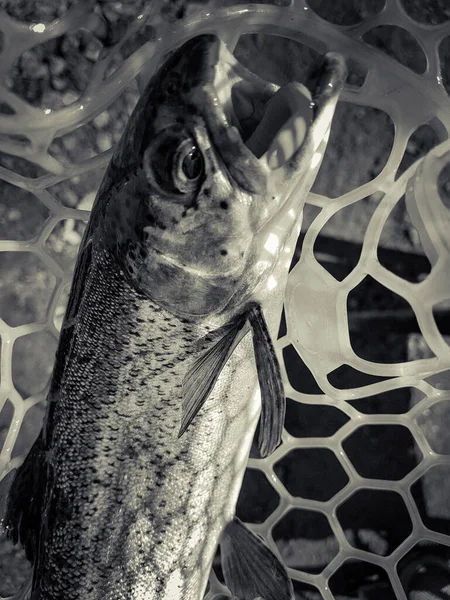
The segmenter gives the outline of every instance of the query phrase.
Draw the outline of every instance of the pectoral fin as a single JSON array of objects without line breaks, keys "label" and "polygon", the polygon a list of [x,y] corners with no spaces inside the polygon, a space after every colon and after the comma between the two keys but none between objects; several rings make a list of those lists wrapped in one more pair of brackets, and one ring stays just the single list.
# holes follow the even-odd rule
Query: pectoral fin
[{"label": "pectoral fin", "polygon": [[281,374],[279,364],[261,308],[258,304],[254,303],[247,308],[245,312],[225,327],[226,331],[219,341],[192,364],[183,381],[183,397],[182,420],[178,436],[181,437],[206,401],[214,386],[224,366],[238,344],[247,332],[249,323],[253,333],[253,343],[259,383],[261,392],[261,411],[260,428],[258,442],[260,452],[263,457],[270,455],[280,443],[283,428],[285,413],[285,399]]},{"label": "pectoral fin", "polygon": [[253,304],[250,308],[248,316],[253,332],[253,341],[258,377],[261,393],[261,408],[260,427],[258,441],[260,452],[263,457],[270,455],[280,444],[284,421],[286,404],[280,368],[273,344],[261,308],[258,304]]},{"label": "pectoral fin", "polygon": [[183,396],[182,419],[178,437],[181,437],[204,404],[212,390],[223,368],[237,345],[248,331],[245,313],[229,325],[226,332],[215,345],[194,362],[184,378],[182,392]]},{"label": "pectoral fin", "polygon": [[222,565],[225,582],[230,591],[241,600],[253,600],[260,596],[265,600],[294,600],[294,592],[292,582],[282,562],[262,539],[247,528],[238,518],[234,517],[225,529],[221,543],[221,549]]}]

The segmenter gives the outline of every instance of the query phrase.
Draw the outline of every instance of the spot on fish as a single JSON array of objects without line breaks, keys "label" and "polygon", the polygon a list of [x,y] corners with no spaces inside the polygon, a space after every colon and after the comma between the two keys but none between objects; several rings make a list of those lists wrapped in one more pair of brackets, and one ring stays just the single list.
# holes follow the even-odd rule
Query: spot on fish
[{"label": "spot on fish", "polygon": [[167,96],[170,96],[178,93],[179,91],[179,86],[178,81],[174,80],[172,80],[167,83],[166,92]]},{"label": "spot on fish", "polygon": [[197,107],[194,105],[190,103],[188,104],[186,104],[186,111],[188,114],[193,116],[198,115],[199,111]]},{"label": "spot on fish", "polygon": [[220,253],[223,257],[224,256],[228,255],[228,253],[226,249],[221,249]]},{"label": "spot on fish", "polygon": [[228,210],[228,203],[225,201],[221,201],[220,204],[220,208],[224,210]]}]

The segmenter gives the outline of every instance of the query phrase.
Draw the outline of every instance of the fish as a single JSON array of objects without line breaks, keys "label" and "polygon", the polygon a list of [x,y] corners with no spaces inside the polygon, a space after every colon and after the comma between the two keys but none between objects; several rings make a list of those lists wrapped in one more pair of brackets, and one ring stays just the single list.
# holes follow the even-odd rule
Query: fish
[{"label": "fish", "polygon": [[281,442],[285,408],[282,378],[274,347],[291,259],[294,251],[302,208],[323,156],[334,111],[346,74],[344,58],[332,52],[325,55],[314,93],[295,81],[280,87],[257,76],[240,63],[216,34],[201,34],[190,39],[165,57],[140,97],[103,177],[80,247],[49,390],[43,428],[10,486],[4,526],[11,541],[22,544],[33,567],[28,596],[33,600],[201,600],[219,542],[225,583],[235,597],[245,600],[293,600],[293,585],[278,555],[234,515],[250,448],[259,423],[257,443],[262,458],[271,455]]}]

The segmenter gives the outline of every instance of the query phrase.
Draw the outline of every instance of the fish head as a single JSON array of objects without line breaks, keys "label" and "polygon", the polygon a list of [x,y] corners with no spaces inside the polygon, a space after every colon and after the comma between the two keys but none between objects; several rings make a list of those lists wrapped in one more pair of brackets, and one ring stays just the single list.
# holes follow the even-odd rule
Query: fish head
[{"label": "fish head", "polygon": [[[327,55],[316,94],[312,96],[300,84],[294,83],[282,88],[259,77],[241,65],[217,36],[206,34],[192,38],[169,56],[149,82],[136,107],[114,154],[100,190],[92,218],[98,220],[101,241],[112,254],[129,281],[138,291],[177,315],[197,318],[237,309],[276,267],[277,251],[261,260],[266,232],[272,220],[287,207],[287,199],[298,182],[307,179],[318,141],[327,135],[337,98],[345,76],[344,60],[337,55]],[[319,119],[325,120],[318,132],[314,122]]]}]

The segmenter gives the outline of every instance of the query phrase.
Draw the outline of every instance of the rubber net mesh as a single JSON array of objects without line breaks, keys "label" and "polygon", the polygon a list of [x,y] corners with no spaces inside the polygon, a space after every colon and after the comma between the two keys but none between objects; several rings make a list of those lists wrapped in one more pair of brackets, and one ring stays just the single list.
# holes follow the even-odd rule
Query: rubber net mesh
[{"label": "rubber net mesh", "polygon": [[[3,214],[0,236],[1,306],[0,477],[9,480],[38,432],[52,364],[46,358],[54,353],[79,241],[105,166],[138,97],[140,83],[147,80],[166,51],[201,32],[216,32],[238,54],[241,36],[256,33],[282,36],[318,53],[335,50],[347,58],[351,74],[338,107],[331,138],[344,120],[364,118],[368,107],[388,116],[394,124],[391,150],[383,168],[375,168],[370,181],[348,185],[346,193],[330,198],[317,185],[308,198],[295,266],[289,275],[284,318],[276,348],[284,361],[289,423],[279,449],[265,461],[251,456],[237,512],[284,557],[299,596],[330,599],[345,593],[357,574],[382,597],[390,590],[399,598],[405,598],[399,575],[403,560],[425,541],[446,549],[450,544],[448,520],[427,512],[436,495],[448,501],[450,445],[440,433],[450,422],[450,346],[439,330],[450,302],[450,231],[448,181],[450,106],[441,59],[450,34],[449,15],[435,21],[419,19],[399,1],[362,3],[356,19],[343,25],[320,11],[321,3],[296,0],[283,6],[210,2],[165,6],[143,3],[115,3],[107,23],[98,14],[95,2],[80,2],[51,11],[45,21],[29,15],[25,23],[2,12],[0,19],[0,171]],[[395,234],[391,217],[400,214],[420,252],[407,255],[414,277],[399,271],[381,242]],[[366,346],[387,318],[394,326],[415,332],[407,337],[407,352],[400,361],[388,360],[391,337],[382,335],[377,361],[371,359]],[[356,259],[347,253],[345,227],[353,207],[364,206],[367,217]],[[369,284],[370,293],[392,293],[397,303],[381,311],[354,305],[354,290]],[[417,161],[408,160],[416,131],[424,127],[435,137],[434,148]],[[331,253],[324,235],[334,218],[342,232],[342,260]],[[407,65],[395,57],[395,40],[400,30],[417,52]],[[75,82],[55,54],[61,44],[79,67]],[[337,191],[346,187],[339,183],[339,155],[325,156],[323,168],[332,169]],[[47,86],[50,77],[52,91],[27,97],[33,87]],[[20,300],[12,300],[7,287],[19,285]],[[367,334],[359,348],[352,337],[354,330]],[[392,42],[389,50],[377,41],[383,32]],[[7,225],[21,216],[25,223],[23,229]],[[378,131],[370,130],[368,145],[377,143]],[[407,458],[398,459],[398,447],[408,446]],[[422,489],[426,482],[434,491],[428,501]],[[35,376],[34,386],[22,383]],[[358,146],[358,138],[346,142]]]}]

